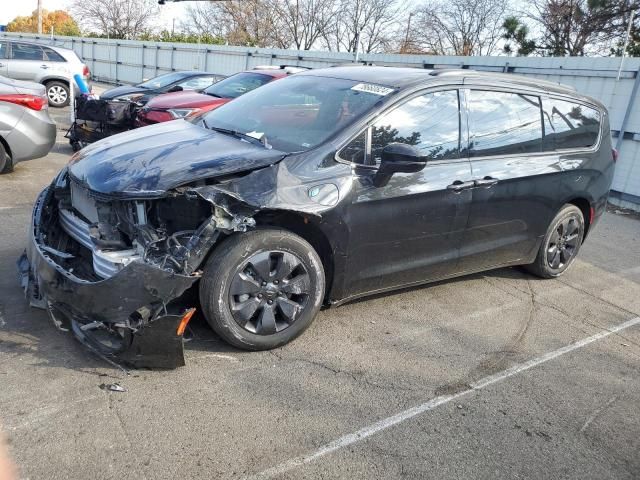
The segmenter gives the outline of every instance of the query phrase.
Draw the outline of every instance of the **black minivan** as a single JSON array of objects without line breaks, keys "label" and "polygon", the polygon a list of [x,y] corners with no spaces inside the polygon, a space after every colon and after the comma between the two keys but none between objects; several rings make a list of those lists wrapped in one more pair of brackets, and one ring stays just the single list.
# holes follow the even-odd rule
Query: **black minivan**
[{"label": "black minivan", "polygon": [[352,66],[308,71],[262,87],[200,117],[163,123],[111,137],[79,151],[35,202],[29,246],[18,264],[32,305],[46,308],[57,326],[70,328],[92,350],[135,366],[171,367],[183,364],[182,335],[196,307],[220,336],[240,349],[271,349],[291,341],[308,327],[323,304],[336,305],[366,295],[505,266],[522,265],[544,279],[561,275],[571,264],[588,234],[604,211],[615,168],[607,112],[602,104],[557,84],[510,75],[468,71]]}]

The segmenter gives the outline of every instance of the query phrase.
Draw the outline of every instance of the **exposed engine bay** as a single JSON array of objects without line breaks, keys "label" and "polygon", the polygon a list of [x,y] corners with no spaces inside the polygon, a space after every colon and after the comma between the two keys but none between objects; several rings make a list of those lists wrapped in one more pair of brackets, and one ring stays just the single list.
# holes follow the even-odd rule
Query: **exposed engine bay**
[{"label": "exposed engine bay", "polygon": [[[60,225],[70,239],[63,235],[48,241],[50,247],[66,253],[58,257],[63,260],[81,276],[86,276],[91,280],[111,277],[132,261],[141,260],[170,272],[190,275],[194,273],[208,251],[221,235],[244,230],[256,224],[252,218],[240,215],[232,215],[219,206],[213,205],[193,190],[186,188],[170,192],[165,198],[150,200],[123,200],[101,199],[92,195],[82,186],[67,178],[59,178],[52,193],[57,201]],[[86,259],[89,254],[92,258],[90,270]]]},{"label": "exposed engine bay", "polygon": [[229,206],[237,202],[230,196],[218,205],[203,197],[197,187],[183,187],[168,192],[163,197],[152,199],[115,199],[98,196],[77,183],[63,170],[49,187],[41,193],[34,210],[32,250],[38,247],[40,256],[33,251],[21,258],[19,264],[23,286],[33,306],[45,308],[56,326],[63,330],[71,330],[88,347],[103,358],[116,358],[137,367],[144,366],[173,368],[184,364],[181,338],[186,324],[193,314],[193,309],[185,309],[177,299],[202,275],[199,268],[210,249],[221,237],[234,232],[242,232],[255,225],[254,219],[247,215],[230,213]]}]

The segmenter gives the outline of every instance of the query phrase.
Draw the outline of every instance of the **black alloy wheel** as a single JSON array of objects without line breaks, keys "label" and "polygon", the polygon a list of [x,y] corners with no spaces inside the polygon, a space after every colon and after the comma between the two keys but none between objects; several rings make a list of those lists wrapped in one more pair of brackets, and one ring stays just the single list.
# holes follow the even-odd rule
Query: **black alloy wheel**
[{"label": "black alloy wheel", "polygon": [[205,318],[214,330],[227,342],[242,349],[255,350],[271,349],[285,344],[297,337],[310,325],[318,312],[324,298],[325,282],[323,265],[317,253],[309,243],[299,236],[286,230],[275,228],[259,228],[249,232],[232,235],[214,248],[204,267],[199,289],[200,301]]},{"label": "black alloy wheel", "polygon": [[525,267],[532,273],[543,278],[554,278],[562,274],[574,261],[579,251],[583,241],[585,230],[584,217],[581,210],[577,206],[566,203],[551,222],[534,262]]},{"label": "black alloy wheel", "polygon": [[311,284],[309,274],[301,260],[292,253],[280,251],[268,251],[255,254],[248,259],[232,280],[229,292],[229,301],[231,313],[238,325],[252,333],[260,335],[269,335],[280,332],[293,324],[309,302]]},{"label": "black alloy wheel", "polygon": [[547,262],[550,268],[555,270],[559,270],[569,264],[576,255],[581,237],[581,226],[576,215],[572,215],[562,220],[554,229],[547,245]]}]

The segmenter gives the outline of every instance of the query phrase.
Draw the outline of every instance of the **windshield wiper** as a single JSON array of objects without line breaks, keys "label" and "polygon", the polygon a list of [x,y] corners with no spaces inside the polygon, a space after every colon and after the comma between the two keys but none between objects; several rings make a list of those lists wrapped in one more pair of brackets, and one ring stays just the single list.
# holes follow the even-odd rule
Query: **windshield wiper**
[{"label": "windshield wiper", "polygon": [[202,93],[205,93],[207,95],[218,98],[222,98],[221,96],[214,93],[210,93],[205,91]]},{"label": "windshield wiper", "polygon": [[235,130],[212,126],[208,126],[205,120],[203,118],[203,123],[205,127],[209,129],[217,132],[235,137],[262,146],[266,148],[271,148],[267,141],[266,136],[263,135],[261,139],[255,137],[251,135],[241,132]]}]

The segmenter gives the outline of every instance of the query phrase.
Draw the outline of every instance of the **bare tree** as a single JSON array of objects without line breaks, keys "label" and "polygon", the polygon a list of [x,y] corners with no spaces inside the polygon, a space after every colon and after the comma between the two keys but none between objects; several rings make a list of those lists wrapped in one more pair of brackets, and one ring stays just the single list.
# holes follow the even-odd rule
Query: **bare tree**
[{"label": "bare tree", "polygon": [[200,34],[205,33],[226,38],[229,44],[247,46],[284,48],[288,48],[292,42],[285,27],[281,22],[280,16],[276,14],[276,0],[244,0],[242,1],[232,1],[199,3],[188,7],[188,29]]},{"label": "bare tree", "polygon": [[438,0],[437,3],[426,4],[418,10],[411,37],[414,41],[422,44],[424,50],[438,55],[489,55],[495,51],[503,33],[502,28],[508,7],[507,3],[502,0]]},{"label": "bare tree", "polygon": [[394,42],[402,5],[397,0],[341,0],[337,15],[333,19],[333,23],[329,25],[322,36],[324,45],[328,50],[355,52],[357,44],[359,51],[366,53],[382,50],[388,50],[390,45]]},{"label": "bare tree", "polygon": [[292,42],[292,46],[300,50],[310,50],[318,41],[331,27],[335,19],[339,12],[339,5],[337,0],[279,0],[274,3],[277,15],[280,17],[281,23],[287,31]]},{"label": "bare tree", "polygon": [[153,0],[75,0],[71,3],[70,10],[71,14],[82,27],[98,34],[121,39],[131,39],[152,29],[159,12],[157,1]]}]

